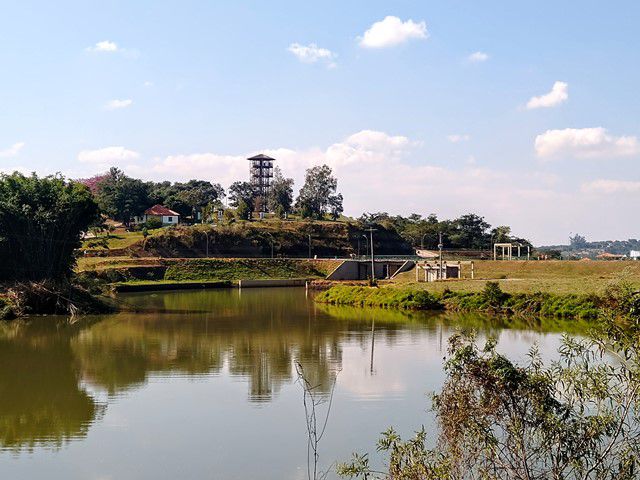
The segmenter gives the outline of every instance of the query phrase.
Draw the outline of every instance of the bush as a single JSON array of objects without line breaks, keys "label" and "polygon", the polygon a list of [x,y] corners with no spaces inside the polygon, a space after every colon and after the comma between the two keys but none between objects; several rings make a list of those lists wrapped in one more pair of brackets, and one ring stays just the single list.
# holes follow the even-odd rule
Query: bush
[{"label": "bush", "polygon": [[163,225],[162,221],[158,218],[154,217],[149,217],[151,218],[148,218],[143,227],[149,230],[154,229],[161,228]]}]

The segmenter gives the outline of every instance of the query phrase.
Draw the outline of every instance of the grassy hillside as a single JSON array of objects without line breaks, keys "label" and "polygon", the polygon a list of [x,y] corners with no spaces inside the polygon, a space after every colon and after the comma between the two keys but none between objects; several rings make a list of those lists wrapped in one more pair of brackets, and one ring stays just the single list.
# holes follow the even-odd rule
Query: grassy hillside
[{"label": "grassy hillside", "polygon": [[125,259],[114,260],[108,259],[90,259],[95,261],[85,265],[78,275],[87,279],[96,279],[112,283],[150,281],[164,282],[203,281],[257,279],[323,278],[338,265],[340,261],[326,260],[249,258],[245,259],[222,258],[148,259]]},{"label": "grassy hillside", "polygon": [[[93,240],[85,242],[83,249],[111,255],[173,257],[205,257],[208,243],[209,256],[258,257],[271,255],[272,245],[274,256],[293,257],[309,257],[309,236],[311,236],[311,255],[321,257],[346,257],[357,252],[359,242],[362,255],[366,250],[366,241],[362,236],[363,232],[355,223],[345,222],[283,220],[272,219],[261,221],[240,221],[227,225],[212,226],[208,225],[159,229],[155,231],[145,240],[140,232],[132,232],[113,236],[103,242]],[[374,236],[374,248],[377,254],[413,254],[411,246],[394,231],[379,227]]]}]

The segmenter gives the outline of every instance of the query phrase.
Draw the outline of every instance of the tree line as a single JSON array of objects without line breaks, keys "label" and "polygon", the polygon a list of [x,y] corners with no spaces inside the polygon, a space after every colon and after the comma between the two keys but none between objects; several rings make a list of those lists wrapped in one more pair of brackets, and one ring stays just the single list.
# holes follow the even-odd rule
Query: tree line
[{"label": "tree line", "polygon": [[241,219],[249,219],[252,211],[262,211],[264,206],[260,202],[267,202],[266,208],[280,218],[295,212],[303,218],[323,219],[328,216],[335,221],[343,212],[343,196],[337,192],[337,180],[329,166],[322,165],[307,169],[305,177],[305,181],[294,203],[293,187],[294,183],[293,179],[285,177],[280,168],[276,167],[269,194],[266,199],[261,198],[255,185],[245,181],[235,181],[226,192],[220,184],[202,180],[191,180],[187,182],[147,182],[127,176],[124,172],[114,167],[109,172],[79,181],[90,189],[94,195],[101,212],[109,217],[128,225],[134,217],[142,214],[146,209],[155,204],[161,204],[175,211],[185,218],[197,219],[198,213],[203,214],[203,221],[212,220],[204,217],[213,215],[217,210],[224,209],[223,200],[227,197],[230,206],[236,209],[237,216]]},{"label": "tree line", "polygon": [[394,229],[413,246],[429,249],[437,249],[441,234],[444,248],[486,250],[491,249],[494,243],[519,243],[524,246],[532,247],[531,241],[512,235],[511,227],[504,225],[493,227],[481,216],[471,213],[463,215],[457,218],[440,220],[436,214],[431,214],[426,217],[415,213],[406,217],[399,215],[394,216],[384,212],[364,213],[358,220],[365,225],[374,224],[380,224],[389,229]]}]

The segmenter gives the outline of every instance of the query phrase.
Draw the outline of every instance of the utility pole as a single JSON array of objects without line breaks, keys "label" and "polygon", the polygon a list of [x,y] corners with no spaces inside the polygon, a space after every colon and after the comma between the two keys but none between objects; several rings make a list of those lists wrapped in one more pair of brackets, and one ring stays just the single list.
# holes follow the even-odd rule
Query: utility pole
[{"label": "utility pole", "polygon": [[442,234],[441,232],[438,233],[439,237],[439,241],[438,245],[439,253],[439,279],[442,280],[442,261],[443,263],[442,255],[443,251]]},{"label": "utility pole", "polygon": [[374,257],[373,236],[373,232],[377,230],[378,229],[370,228],[366,230],[370,233],[370,237],[369,241],[371,256],[371,262],[372,274],[371,278],[372,282],[375,281],[375,268]]}]

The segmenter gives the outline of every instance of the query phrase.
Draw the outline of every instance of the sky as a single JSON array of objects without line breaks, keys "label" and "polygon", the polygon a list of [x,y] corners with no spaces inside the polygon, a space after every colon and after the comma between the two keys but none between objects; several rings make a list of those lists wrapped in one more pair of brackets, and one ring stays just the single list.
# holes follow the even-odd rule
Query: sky
[{"label": "sky", "polygon": [[511,2],[497,1],[325,1],[321,2],[253,1],[36,1],[3,2],[0,24],[0,172],[22,171],[85,178],[117,165],[129,175],[142,179],[182,181],[197,178],[228,185],[234,181],[248,179],[248,156],[261,152],[273,156],[285,175],[294,178],[296,192],[302,185],[306,168],[327,163],[335,172],[347,215],[380,211],[406,215],[412,213],[450,218],[471,212],[483,215],[491,225],[512,225],[513,233],[539,244],[566,243],[569,235],[579,233],[591,240],[639,238],[636,209],[640,195],[640,53],[640,2],[563,1]]}]

